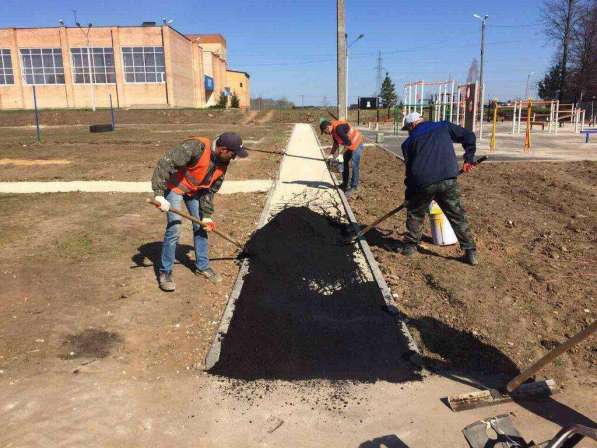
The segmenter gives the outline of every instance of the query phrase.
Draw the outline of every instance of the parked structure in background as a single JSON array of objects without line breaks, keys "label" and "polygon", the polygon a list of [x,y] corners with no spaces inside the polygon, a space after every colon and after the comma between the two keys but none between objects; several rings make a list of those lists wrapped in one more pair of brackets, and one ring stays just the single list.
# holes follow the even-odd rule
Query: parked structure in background
[{"label": "parked structure in background", "polygon": [[33,109],[32,85],[36,85],[38,108],[89,108],[95,105],[101,108],[109,107],[110,94],[117,108],[185,107],[202,108],[217,104],[221,91],[230,96],[235,92],[240,101],[240,107],[250,107],[249,75],[243,71],[228,70],[226,40],[219,34],[202,35],[198,34],[184,35],[167,24],[157,25],[153,22],[144,22],[143,26],[90,27],[88,36],[78,27],[61,26],[53,28],[0,28],[0,109]]}]

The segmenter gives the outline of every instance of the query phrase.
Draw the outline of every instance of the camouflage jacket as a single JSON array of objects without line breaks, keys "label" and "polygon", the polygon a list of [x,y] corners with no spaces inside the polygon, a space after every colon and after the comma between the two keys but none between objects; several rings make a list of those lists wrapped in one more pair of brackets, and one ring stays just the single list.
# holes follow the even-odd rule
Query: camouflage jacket
[{"label": "camouflage jacket", "polygon": [[[204,144],[196,140],[189,139],[177,145],[163,156],[158,162],[153,174],[151,182],[153,191],[156,196],[164,196],[167,189],[168,178],[179,170],[188,166],[191,166],[197,162],[205,150],[211,151],[211,148],[205,148]],[[211,217],[214,211],[213,202],[213,196],[220,188],[224,179],[224,175],[214,182],[212,186],[208,189],[199,190],[195,195],[199,200],[199,208],[204,218]],[[214,170],[216,164],[215,159],[215,155],[212,155],[212,160],[210,164],[210,171]]]}]

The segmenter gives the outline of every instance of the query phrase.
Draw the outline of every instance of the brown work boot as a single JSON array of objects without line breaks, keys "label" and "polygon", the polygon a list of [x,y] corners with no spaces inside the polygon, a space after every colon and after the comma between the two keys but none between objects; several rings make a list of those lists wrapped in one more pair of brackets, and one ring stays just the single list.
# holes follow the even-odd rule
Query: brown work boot
[{"label": "brown work boot", "polygon": [[175,283],[174,281],[172,272],[160,272],[159,275],[159,285],[162,290],[166,292],[171,292],[175,291]]},{"label": "brown work boot", "polygon": [[195,273],[196,275],[205,277],[207,279],[211,282],[215,284],[221,283],[222,279],[220,275],[214,270],[210,267],[204,270],[196,270]]}]

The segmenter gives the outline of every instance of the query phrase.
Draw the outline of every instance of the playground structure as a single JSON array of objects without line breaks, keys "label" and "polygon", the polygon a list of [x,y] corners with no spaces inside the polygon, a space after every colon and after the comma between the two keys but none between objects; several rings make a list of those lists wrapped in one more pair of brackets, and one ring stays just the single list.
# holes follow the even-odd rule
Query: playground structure
[{"label": "playground structure", "polygon": [[[530,127],[537,126],[541,126],[544,131],[546,127],[548,133],[557,135],[559,129],[569,122],[574,127],[574,133],[583,132],[585,124],[586,111],[578,107],[574,104],[563,104],[556,100],[550,100],[546,101],[528,99],[512,102],[514,103],[498,106],[501,111],[512,109],[512,135],[520,135],[524,123],[530,122]],[[547,113],[538,112],[538,110],[546,111],[548,107],[549,109]],[[529,110],[529,100],[531,105]]]},{"label": "playground structure", "polygon": [[[478,130],[482,135],[482,127],[483,117],[480,117],[479,124],[475,118],[478,114],[479,94],[478,83],[459,85],[453,80],[428,82],[422,80],[404,84],[402,107],[402,121],[407,113],[417,112],[427,119],[434,121],[446,120],[467,127],[474,132]],[[428,91],[428,98],[424,97]]]}]

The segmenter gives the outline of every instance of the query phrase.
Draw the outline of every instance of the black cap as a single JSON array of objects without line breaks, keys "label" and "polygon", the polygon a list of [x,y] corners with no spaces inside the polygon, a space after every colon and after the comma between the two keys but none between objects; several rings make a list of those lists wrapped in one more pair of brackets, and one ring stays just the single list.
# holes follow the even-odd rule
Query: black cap
[{"label": "black cap", "polygon": [[218,146],[224,147],[232,151],[239,157],[244,158],[248,156],[248,152],[243,147],[242,139],[239,134],[232,132],[226,132],[220,135],[216,143],[217,147]]},{"label": "black cap", "polygon": [[322,120],[320,124],[320,128],[321,134],[323,134],[326,128],[331,125],[331,122],[330,122],[326,120]]}]

